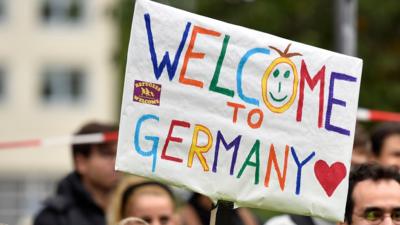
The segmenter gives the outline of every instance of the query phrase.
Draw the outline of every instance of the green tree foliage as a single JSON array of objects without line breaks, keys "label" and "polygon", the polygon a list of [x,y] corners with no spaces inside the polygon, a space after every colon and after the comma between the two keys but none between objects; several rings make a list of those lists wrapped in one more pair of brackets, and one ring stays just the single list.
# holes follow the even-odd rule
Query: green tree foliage
[{"label": "green tree foliage", "polygon": [[[159,2],[209,17],[242,26],[268,33],[296,41],[334,51],[334,13],[333,0],[304,0],[298,1],[288,0],[165,0]],[[358,31],[358,56],[364,60],[363,73],[360,96],[360,107],[394,111],[400,111],[400,0],[387,0],[378,2],[371,0],[359,0]],[[128,47],[131,20],[133,12],[133,0],[119,0],[119,6],[116,12],[120,28],[120,45],[119,56],[120,72],[123,77],[125,71],[126,55]]]},{"label": "green tree foliage", "polygon": [[400,112],[400,2],[397,0],[386,0],[379,3],[371,0],[359,0],[359,7],[358,41],[359,56],[364,60],[363,71],[362,86],[360,94],[360,105],[373,108]]}]

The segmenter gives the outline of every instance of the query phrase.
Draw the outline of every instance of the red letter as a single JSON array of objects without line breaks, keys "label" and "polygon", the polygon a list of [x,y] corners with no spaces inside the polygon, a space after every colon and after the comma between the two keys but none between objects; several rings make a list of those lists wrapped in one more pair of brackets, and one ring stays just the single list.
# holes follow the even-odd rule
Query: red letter
[{"label": "red letter", "polygon": [[190,42],[186,52],[183,64],[180,75],[179,80],[181,83],[196,86],[202,88],[203,86],[203,82],[197,80],[186,78],[185,79],[185,75],[189,58],[196,58],[200,59],[204,58],[204,53],[197,52],[193,52],[193,49],[197,34],[197,33],[206,34],[219,37],[221,34],[218,32],[206,29],[198,26],[194,26],[192,32],[192,34]]},{"label": "red letter", "polygon": [[174,137],[173,138],[172,133],[174,126],[179,126],[189,128],[190,126],[190,124],[184,121],[174,120],[172,120],[171,123],[167,138],[166,137],[166,141],[162,151],[161,158],[164,159],[173,161],[178,162],[182,162],[183,160],[179,158],[171,156],[166,155],[166,152],[169,142],[172,141],[180,143],[182,142],[182,138]]},{"label": "red letter", "polygon": [[318,125],[319,128],[323,127],[322,126],[323,107],[324,103],[324,94],[325,72],[325,65],[321,68],[315,76],[311,79],[308,72],[307,67],[303,59],[302,61],[301,70],[300,83],[299,98],[296,121],[301,121],[302,119],[302,112],[304,97],[304,80],[306,80],[309,87],[313,90],[317,83],[320,82],[319,104]]}]

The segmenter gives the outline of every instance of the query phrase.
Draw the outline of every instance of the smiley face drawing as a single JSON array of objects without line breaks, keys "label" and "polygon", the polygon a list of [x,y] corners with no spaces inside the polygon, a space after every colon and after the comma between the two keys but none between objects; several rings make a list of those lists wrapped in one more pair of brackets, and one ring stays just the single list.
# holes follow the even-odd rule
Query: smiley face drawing
[{"label": "smiley face drawing", "polygon": [[262,94],[263,100],[268,109],[276,113],[282,113],[286,111],[293,103],[296,97],[297,91],[298,81],[299,81],[296,67],[292,60],[289,59],[290,57],[295,56],[301,56],[301,53],[288,53],[291,44],[289,44],[284,52],[281,51],[275,47],[269,46],[272,50],[273,49],[279,53],[280,57],[274,60],[269,66],[266,70],[263,76],[262,81]]}]

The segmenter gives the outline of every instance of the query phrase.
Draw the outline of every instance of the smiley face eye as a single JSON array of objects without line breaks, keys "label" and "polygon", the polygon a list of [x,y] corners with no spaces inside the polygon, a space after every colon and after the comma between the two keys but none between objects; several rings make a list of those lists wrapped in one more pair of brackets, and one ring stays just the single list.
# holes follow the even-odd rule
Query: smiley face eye
[{"label": "smiley face eye", "polygon": [[284,78],[288,78],[290,76],[290,72],[288,69],[284,74]]},{"label": "smiley face eye", "polygon": [[275,78],[278,77],[279,73],[280,73],[278,69],[276,69],[273,73],[273,75]]}]

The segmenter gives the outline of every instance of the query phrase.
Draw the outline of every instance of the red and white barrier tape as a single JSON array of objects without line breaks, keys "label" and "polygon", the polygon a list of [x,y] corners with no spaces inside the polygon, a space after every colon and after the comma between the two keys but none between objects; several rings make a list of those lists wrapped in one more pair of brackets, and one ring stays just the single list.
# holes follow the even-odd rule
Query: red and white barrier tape
[{"label": "red and white barrier tape", "polygon": [[371,110],[362,108],[358,108],[357,116],[357,120],[360,121],[379,121],[396,122],[400,122],[400,113],[388,112],[375,110]]},{"label": "red and white barrier tape", "polygon": [[0,149],[15,148],[38,147],[44,147],[62,145],[80,144],[99,143],[103,143],[111,141],[116,141],[118,138],[118,133],[116,130],[115,132],[97,133],[90,134],[86,134],[71,136],[66,136],[53,138],[35,139],[19,141],[0,142]]},{"label": "red and white barrier tape", "polygon": [[[54,138],[36,139],[18,141],[0,142],[0,149],[16,148],[37,147],[42,147],[66,145],[78,144],[101,143],[112,141],[116,141],[118,137],[118,133],[116,130],[115,132],[101,133],[87,134],[71,136],[58,137]],[[362,121],[385,121],[400,122],[400,113],[387,112],[383,111],[365,109],[363,108],[359,108],[357,114],[357,120]]]}]

